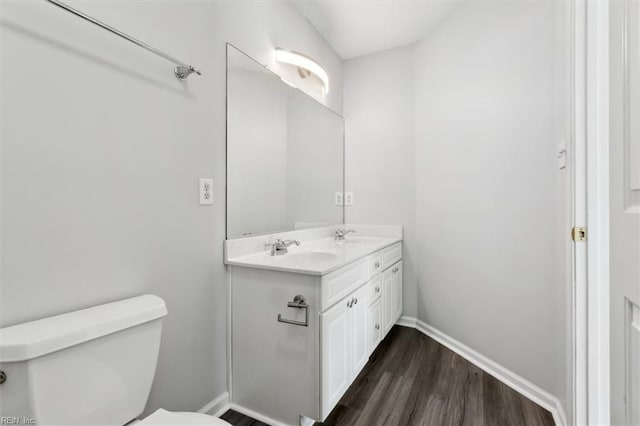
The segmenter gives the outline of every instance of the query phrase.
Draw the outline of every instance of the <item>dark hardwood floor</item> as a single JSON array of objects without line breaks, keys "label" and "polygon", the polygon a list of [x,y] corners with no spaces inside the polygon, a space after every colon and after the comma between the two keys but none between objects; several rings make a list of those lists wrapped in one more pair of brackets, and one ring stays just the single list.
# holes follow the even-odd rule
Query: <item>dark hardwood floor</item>
[{"label": "dark hardwood floor", "polygon": [[[318,426],[358,425],[367,426],[373,425],[474,426],[540,426],[555,425],[551,413],[545,410],[445,347],[415,329],[395,326],[373,354],[367,364],[324,423],[317,423]],[[222,418],[235,425],[250,426],[261,426],[265,424],[229,410]]]},{"label": "dark hardwood floor", "polygon": [[269,426],[269,425],[237,412],[232,410],[229,410],[223,414],[220,418],[235,426]]}]

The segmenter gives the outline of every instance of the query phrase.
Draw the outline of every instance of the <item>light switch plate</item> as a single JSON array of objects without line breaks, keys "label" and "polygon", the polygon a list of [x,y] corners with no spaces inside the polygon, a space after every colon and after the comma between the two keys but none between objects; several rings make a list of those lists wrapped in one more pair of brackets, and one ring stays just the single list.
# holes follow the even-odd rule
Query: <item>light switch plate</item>
[{"label": "light switch plate", "polygon": [[341,192],[336,192],[335,195],[335,205],[338,206],[342,206],[343,204],[343,193]]},{"label": "light switch plate", "polygon": [[346,206],[350,206],[354,204],[353,192],[345,192],[345,196],[344,198],[345,204]]},{"label": "light switch plate", "polygon": [[199,201],[200,205],[213,205],[213,179],[209,178],[199,178]]}]

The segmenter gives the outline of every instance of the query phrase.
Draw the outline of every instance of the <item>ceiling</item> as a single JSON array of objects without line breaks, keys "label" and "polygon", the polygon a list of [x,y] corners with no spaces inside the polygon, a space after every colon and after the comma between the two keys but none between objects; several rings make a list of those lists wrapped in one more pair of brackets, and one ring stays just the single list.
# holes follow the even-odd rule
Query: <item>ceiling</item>
[{"label": "ceiling", "polygon": [[348,59],[414,43],[424,37],[459,5],[460,1],[448,0],[290,0],[316,28],[343,59]]}]

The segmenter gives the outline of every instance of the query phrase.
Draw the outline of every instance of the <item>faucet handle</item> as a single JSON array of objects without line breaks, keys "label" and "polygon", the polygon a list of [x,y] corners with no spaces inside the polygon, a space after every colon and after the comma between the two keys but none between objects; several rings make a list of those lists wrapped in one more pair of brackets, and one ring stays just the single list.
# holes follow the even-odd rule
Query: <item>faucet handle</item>
[{"label": "faucet handle", "polygon": [[283,242],[282,239],[278,238],[274,239],[276,240],[272,240],[266,243],[265,244],[265,250],[270,250],[272,254],[273,253],[277,247],[282,246]]},{"label": "faucet handle", "polygon": [[334,235],[336,240],[343,240],[347,234],[351,233],[355,233],[357,232],[353,229],[339,228],[334,231]]},{"label": "faucet handle", "polygon": [[298,246],[301,244],[299,240],[295,240],[291,239],[284,240],[280,238],[276,238],[274,242],[265,243],[265,249],[281,249],[286,248],[294,244]]}]

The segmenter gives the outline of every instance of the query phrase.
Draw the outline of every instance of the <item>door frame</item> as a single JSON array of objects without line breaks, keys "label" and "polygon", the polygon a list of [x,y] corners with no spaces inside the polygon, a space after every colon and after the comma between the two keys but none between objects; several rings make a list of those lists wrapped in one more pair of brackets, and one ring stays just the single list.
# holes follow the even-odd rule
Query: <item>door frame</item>
[{"label": "door frame", "polygon": [[573,214],[574,226],[584,226],[588,229],[586,242],[575,242],[573,253],[573,393],[574,397],[573,418],[576,425],[605,425],[610,423],[609,330],[609,62],[609,3],[580,0],[574,3],[574,99]]}]

